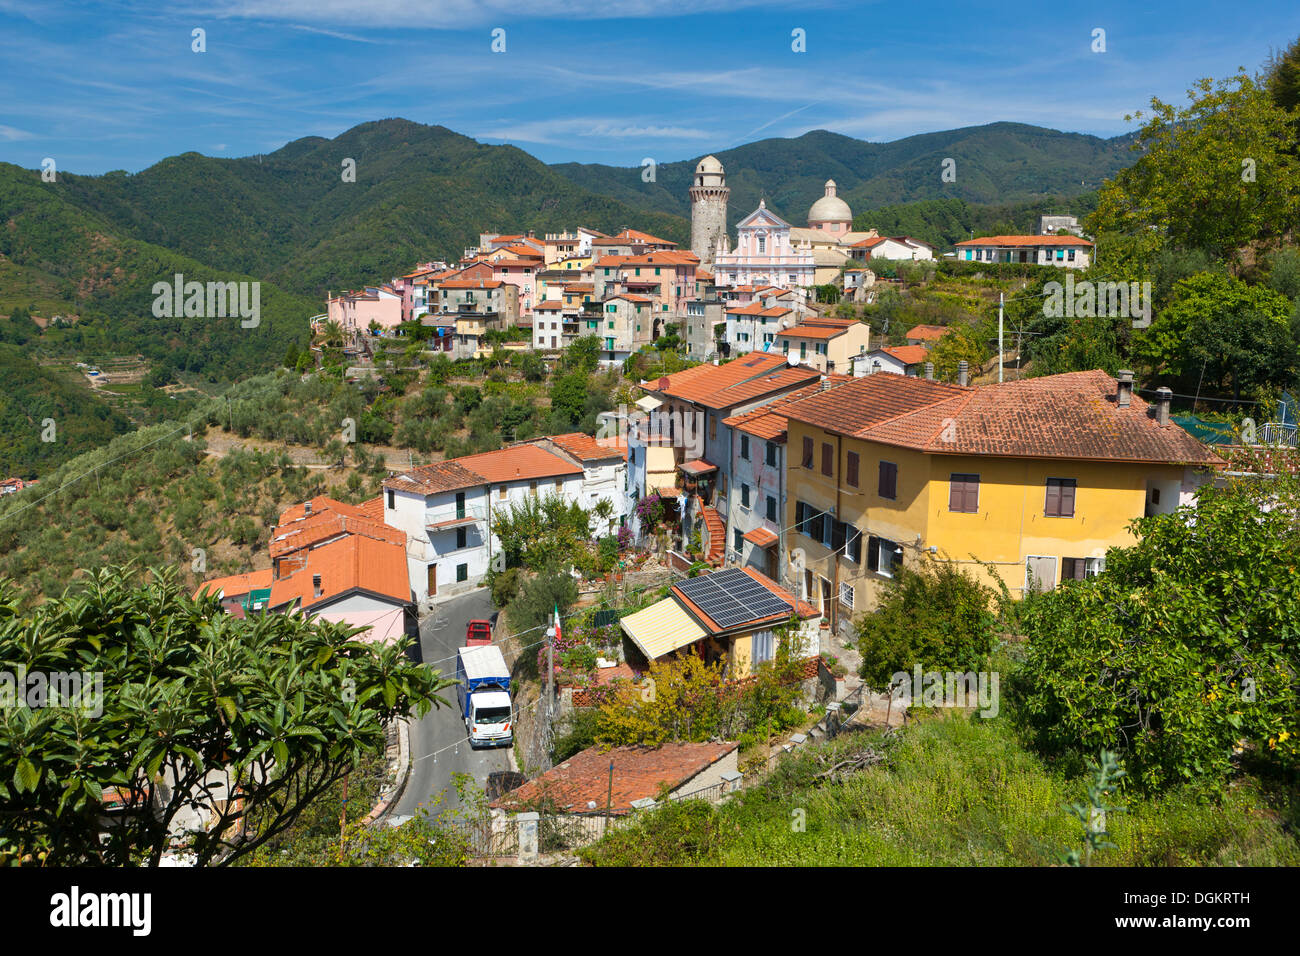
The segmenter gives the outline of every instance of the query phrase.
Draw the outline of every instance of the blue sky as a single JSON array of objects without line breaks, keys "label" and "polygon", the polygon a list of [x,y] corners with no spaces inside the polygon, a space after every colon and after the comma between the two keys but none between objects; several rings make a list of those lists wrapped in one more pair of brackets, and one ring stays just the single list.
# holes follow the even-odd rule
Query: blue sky
[{"label": "blue sky", "polygon": [[[1293,0],[1098,2],[1078,10],[1033,3],[845,3],[823,0],[773,4],[759,0],[532,0],[383,0],[350,4],[332,0],[225,0],[174,4],[0,0],[0,160],[35,169],[47,155],[68,172],[136,171],[184,150],[231,157],[269,152],[303,135],[332,137],[361,122],[395,116],[446,126],[484,142],[511,142],[547,162],[582,161],[634,166],[647,156],[666,163],[770,136],[794,136],[819,127],[874,141],[1004,119],[1106,136],[1133,129],[1122,118],[1155,96],[1180,100],[1194,79],[1259,68],[1268,52],[1300,36],[1300,5]],[[191,51],[193,29],[206,30],[206,53]],[[805,30],[807,53],[793,53],[791,31]],[[1106,53],[1092,52],[1093,29],[1105,29]],[[505,29],[505,53],[490,50],[494,28]]]}]

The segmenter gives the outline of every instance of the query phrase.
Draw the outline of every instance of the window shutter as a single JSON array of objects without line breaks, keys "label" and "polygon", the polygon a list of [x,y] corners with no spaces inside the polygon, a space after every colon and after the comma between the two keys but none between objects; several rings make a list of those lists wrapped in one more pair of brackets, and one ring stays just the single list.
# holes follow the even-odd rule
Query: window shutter
[{"label": "window shutter", "polygon": [[829,476],[833,476],[834,452],[833,444],[822,442],[822,455],[821,470],[823,475]]},{"label": "window shutter", "polygon": [[811,437],[805,436],[803,439],[803,467],[809,469],[813,468],[814,443]]},{"label": "window shutter", "polygon": [[1069,517],[1073,517],[1075,509],[1076,480],[1071,479],[1063,481],[1060,493],[1060,506],[1062,516]]},{"label": "window shutter", "polygon": [[846,482],[850,487],[858,487],[859,455],[855,452],[848,452],[846,456]]},{"label": "window shutter", "polygon": [[849,559],[855,563],[861,564],[861,543],[862,537],[860,532],[857,528],[850,525],[846,528],[847,534],[847,543],[846,554]]},{"label": "window shutter", "polygon": [[979,477],[976,475],[967,476],[965,489],[966,511],[973,513],[978,512],[979,482]]},{"label": "window shutter", "polygon": [[869,571],[878,571],[879,567],[879,549],[880,539],[875,536],[869,536],[868,541],[868,545],[867,566]]},{"label": "window shutter", "polygon": [[1061,516],[1061,486],[1057,480],[1049,478],[1046,485],[1045,516]]},{"label": "window shutter", "polygon": [[846,542],[846,525],[842,522],[838,520],[832,520],[832,535],[830,545],[833,551],[838,551],[844,547]]},{"label": "window shutter", "polygon": [[961,480],[961,476],[955,474],[950,476],[950,490],[949,511],[959,511],[964,510],[964,485]]}]

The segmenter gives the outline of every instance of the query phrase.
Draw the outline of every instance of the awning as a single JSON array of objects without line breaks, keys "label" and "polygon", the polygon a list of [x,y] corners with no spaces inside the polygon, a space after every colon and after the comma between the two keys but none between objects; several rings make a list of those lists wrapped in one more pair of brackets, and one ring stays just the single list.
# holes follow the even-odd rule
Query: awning
[{"label": "awning", "polygon": [[646,448],[646,494],[657,492],[674,496],[678,494],[676,484],[677,480],[675,454],[671,447],[651,446]]},{"label": "awning", "polygon": [[648,413],[660,407],[664,403],[659,399],[648,395],[644,396],[635,403],[637,407]]},{"label": "awning", "polygon": [[778,540],[777,535],[768,529],[760,527],[747,532],[742,535],[743,539],[750,542],[760,548],[767,548],[776,544]]},{"label": "awning", "polygon": [[706,632],[675,599],[668,597],[644,609],[621,619],[620,624],[622,630],[650,661],[692,644],[706,636]]},{"label": "awning", "polygon": [[680,467],[683,472],[694,477],[698,477],[718,471],[717,466],[701,459],[684,462]]}]

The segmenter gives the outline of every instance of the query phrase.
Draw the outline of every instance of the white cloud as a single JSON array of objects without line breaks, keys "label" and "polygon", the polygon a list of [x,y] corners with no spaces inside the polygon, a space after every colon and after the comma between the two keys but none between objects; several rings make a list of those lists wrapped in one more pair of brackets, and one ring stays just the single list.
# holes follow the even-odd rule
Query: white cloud
[{"label": "white cloud", "polygon": [[34,134],[28,131],[5,125],[0,125],[0,139],[8,141],[14,141],[34,138]]},{"label": "white cloud", "polygon": [[565,118],[553,120],[535,120],[489,130],[480,130],[475,134],[478,138],[562,145],[580,138],[595,138],[615,140],[632,138],[677,139],[693,140],[715,138],[716,132],[698,128],[648,124],[642,125],[622,119],[590,118]]}]

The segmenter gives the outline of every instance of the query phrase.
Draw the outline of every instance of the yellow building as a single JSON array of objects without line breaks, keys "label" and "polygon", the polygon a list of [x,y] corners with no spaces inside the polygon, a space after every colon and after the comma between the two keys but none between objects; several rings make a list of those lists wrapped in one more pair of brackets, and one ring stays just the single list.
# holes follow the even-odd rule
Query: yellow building
[{"label": "yellow building", "polygon": [[812,367],[825,374],[836,373],[852,374],[851,357],[866,352],[870,347],[870,326],[854,319],[842,319],[827,317],[809,317],[796,324],[777,333],[776,340],[784,354],[797,354],[800,364]]},{"label": "yellow building", "polygon": [[875,375],[827,388],[782,410],[788,418],[786,577],[838,627],[855,613],[873,608],[898,563],[907,568],[925,560],[953,562],[984,577],[975,562],[991,566],[1014,597],[1021,596],[1031,581],[1043,589],[1102,570],[1107,549],[1134,543],[1130,521],[1186,504],[1220,458],[1170,420],[1168,390],[1151,406],[1133,394],[1131,372],[1117,380],[1092,370],[971,388],[897,375]]}]

